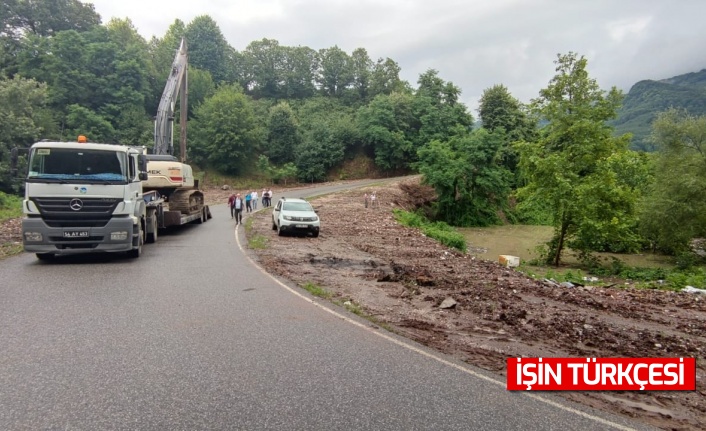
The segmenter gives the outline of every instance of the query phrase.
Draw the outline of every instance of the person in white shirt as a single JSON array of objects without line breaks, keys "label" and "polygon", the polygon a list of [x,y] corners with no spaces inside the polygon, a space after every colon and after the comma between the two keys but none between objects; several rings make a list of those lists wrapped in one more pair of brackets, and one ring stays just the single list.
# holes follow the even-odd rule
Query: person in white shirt
[{"label": "person in white shirt", "polygon": [[234,210],[235,214],[236,224],[237,225],[242,223],[242,213],[245,208],[245,202],[242,198],[240,194],[236,194],[236,195],[234,203]]},{"label": "person in white shirt", "polygon": [[251,194],[251,203],[253,211],[257,210],[258,193],[255,189]]}]

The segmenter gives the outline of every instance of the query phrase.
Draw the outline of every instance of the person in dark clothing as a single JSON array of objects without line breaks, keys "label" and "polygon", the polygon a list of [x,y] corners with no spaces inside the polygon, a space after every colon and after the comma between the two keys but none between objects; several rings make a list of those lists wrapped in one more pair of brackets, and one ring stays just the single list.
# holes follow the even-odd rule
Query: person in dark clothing
[{"label": "person in dark clothing", "polygon": [[234,218],[234,206],[235,198],[236,198],[235,194],[231,194],[228,199],[228,205],[230,209],[231,217],[232,218]]}]

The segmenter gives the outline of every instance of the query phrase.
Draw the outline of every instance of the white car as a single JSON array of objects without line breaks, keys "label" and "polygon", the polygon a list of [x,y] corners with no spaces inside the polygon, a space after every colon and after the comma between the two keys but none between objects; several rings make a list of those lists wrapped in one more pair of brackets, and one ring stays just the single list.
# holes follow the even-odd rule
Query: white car
[{"label": "white car", "polygon": [[293,198],[281,198],[277,203],[272,212],[272,229],[277,231],[280,236],[286,233],[300,233],[307,234],[311,233],[313,237],[318,237],[320,229],[320,220],[316,212],[309,202],[303,199]]}]

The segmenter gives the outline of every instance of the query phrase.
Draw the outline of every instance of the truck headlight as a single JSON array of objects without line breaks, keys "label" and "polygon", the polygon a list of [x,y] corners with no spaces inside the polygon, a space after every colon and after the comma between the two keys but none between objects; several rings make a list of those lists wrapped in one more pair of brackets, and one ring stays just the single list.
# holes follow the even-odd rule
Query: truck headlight
[{"label": "truck headlight", "polygon": [[283,218],[285,220],[291,221],[293,220],[292,216],[286,215],[284,215]]},{"label": "truck headlight", "polygon": [[38,232],[24,232],[24,235],[25,241],[32,242],[38,242],[43,240],[43,238],[42,233]]},{"label": "truck headlight", "polygon": [[118,241],[122,240],[126,240],[128,237],[128,232],[126,231],[114,231],[116,232],[111,232],[110,236],[111,240]]}]

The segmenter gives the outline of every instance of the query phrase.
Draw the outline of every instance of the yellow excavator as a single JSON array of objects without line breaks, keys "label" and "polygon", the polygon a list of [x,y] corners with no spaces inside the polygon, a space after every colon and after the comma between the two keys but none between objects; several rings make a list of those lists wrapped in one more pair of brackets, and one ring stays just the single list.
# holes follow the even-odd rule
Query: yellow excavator
[{"label": "yellow excavator", "polygon": [[[186,159],[188,84],[188,57],[186,40],[182,39],[180,46],[176,53],[161,99],[155,119],[154,142],[152,153],[147,155],[147,167],[148,179],[143,182],[143,189],[157,191],[164,199],[168,203],[169,211],[178,211],[185,215],[189,215],[201,212],[206,214],[206,218],[212,218],[205,205],[203,192],[199,190],[198,180],[195,180],[191,166],[184,163]],[[180,98],[180,159],[174,156],[173,134],[176,99]]]}]

